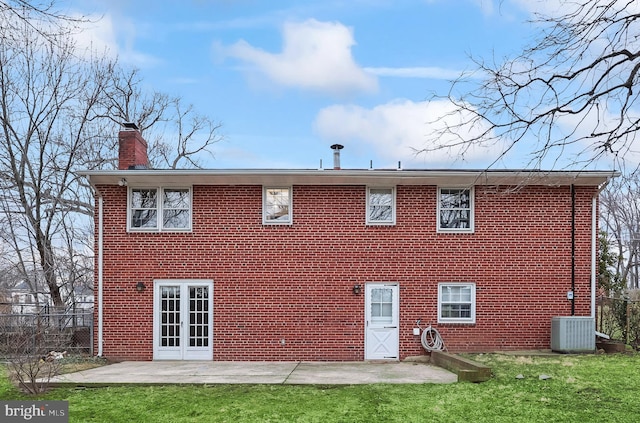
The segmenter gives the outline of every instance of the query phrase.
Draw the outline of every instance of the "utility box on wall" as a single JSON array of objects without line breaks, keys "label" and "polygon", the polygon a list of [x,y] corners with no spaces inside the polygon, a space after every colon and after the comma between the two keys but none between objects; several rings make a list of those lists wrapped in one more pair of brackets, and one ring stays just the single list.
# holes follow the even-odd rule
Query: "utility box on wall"
[{"label": "utility box on wall", "polygon": [[591,317],[566,316],[552,317],[551,328],[551,347],[552,351],[564,353],[593,353],[595,350],[595,318]]}]

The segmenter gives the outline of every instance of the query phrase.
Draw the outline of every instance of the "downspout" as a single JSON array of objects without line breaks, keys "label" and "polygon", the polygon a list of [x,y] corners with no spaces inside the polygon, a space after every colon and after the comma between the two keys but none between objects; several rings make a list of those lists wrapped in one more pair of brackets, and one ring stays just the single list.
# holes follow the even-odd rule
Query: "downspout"
[{"label": "downspout", "polygon": [[575,241],[575,212],[576,214],[575,205],[575,188],[573,184],[571,184],[571,294],[571,316],[575,316],[575,252],[576,248]]},{"label": "downspout", "polygon": [[103,353],[103,198],[98,192],[98,353],[98,357],[102,357]]},{"label": "downspout", "polygon": [[97,255],[98,295],[98,340],[97,344],[98,348],[97,354],[98,358],[103,356],[103,198],[100,192],[91,180],[90,176],[86,176],[97,197],[98,201],[98,212],[97,245]]},{"label": "downspout", "polygon": [[598,253],[597,248],[597,239],[598,235],[597,220],[597,199],[600,191],[600,189],[592,199],[592,239],[591,246],[592,250],[591,259],[591,317],[595,319],[596,315],[596,294],[597,272],[598,269],[597,264],[597,257]]}]

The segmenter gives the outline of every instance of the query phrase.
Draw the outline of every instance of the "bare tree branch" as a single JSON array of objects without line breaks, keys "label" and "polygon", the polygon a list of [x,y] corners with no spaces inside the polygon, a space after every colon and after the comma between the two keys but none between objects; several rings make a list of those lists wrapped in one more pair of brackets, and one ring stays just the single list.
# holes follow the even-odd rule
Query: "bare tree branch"
[{"label": "bare tree branch", "polygon": [[640,266],[637,259],[640,252],[640,201],[640,178],[637,174],[630,176],[624,176],[611,182],[601,194],[601,215],[603,229],[607,235],[609,243],[616,254],[617,259],[614,265],[613,273],[616,279],[624,283],[628,289],[640,289]]},{"label": "bare tree branch", "polygon": [[124,121],[136,122],[148,136],[156,134],[150,148],[160,165],[171,167],[196,167],[204,154],[212,154],[211,146],[220,139],[218,132],[220,125],[196,113],[192,107],[183,108],[181,100],[162,93],[142,91],[139,71],[122,69],[115,60],[93,57],[88,59],[80,54],[72,36],[78,22],[55,12],[52,2],[0,1],[0,242],[12,252],[4,257],[9,264],[2,264],[16,270],[33,292],[48,292],[55,306],[60,307],[73,300],[75,288],[81,285],[89,288],[92,283],[92,234],[93,198],[92,189],[78,171],[94,169],[114,169],[117,165],[117,132]]},{"label": "bare tree branch", "polygon": [[[543,163],[555,163],[571,154],[570,166],[588,166],[605,157],[622,169],[625,157],[635,152],[634,140],[640,126],[639,90],[640,76],[640,10],[634,2],[626,0],[584,0],[578,1],[562,0],[560,8],[563,12],[558,16],[537,15],[534,23],[540,26],[543,35],[518,55],[498,64],[475,58],[477,70],[454,81],[448,95],[434,96],[433,100],[448,101],[453,105],[451,111],[432,122],[436,129],[428,136],[427,144],[418,150],[421,154],[436,150],[447,149],[463,157],[476,145],[496,147],[496,162],[508,156],[516,147],[525,149],[530,155],[529,165],[539,166]],[[627,161],[637,168],[638,155]]]}]

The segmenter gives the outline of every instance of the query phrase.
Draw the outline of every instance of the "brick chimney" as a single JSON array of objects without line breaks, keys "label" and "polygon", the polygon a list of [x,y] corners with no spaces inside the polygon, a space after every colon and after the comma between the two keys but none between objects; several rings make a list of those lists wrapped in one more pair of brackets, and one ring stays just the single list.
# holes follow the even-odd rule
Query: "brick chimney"
[{"label": "brick chimney", "polygon": [[125,123],[122,125],[126,128],[122,130],[118,133],[119,143],[119,160],[118,169],[120,170],[137,169],[144,169],[148,168],[147,143],[143,138],[140,133],[137,126],[133,123]]}]

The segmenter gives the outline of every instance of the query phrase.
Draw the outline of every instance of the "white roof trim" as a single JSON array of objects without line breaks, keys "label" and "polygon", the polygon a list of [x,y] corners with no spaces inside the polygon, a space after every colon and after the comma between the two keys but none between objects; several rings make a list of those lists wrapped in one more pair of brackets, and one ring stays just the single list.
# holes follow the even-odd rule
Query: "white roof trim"
[{"label": "white roof trim", "polygon": [[124,178],[130,186],[161,186],[220,185],[398,185],[446,185],[453,186],[498,185],[506,186],[537,185],[559,186],[563,185],[590,186],[598,186],[621,174],[616,171],[553,171],[509,170],[365,170],[284,170],[236,169],[214,170],[157,170],[141,169],[135,170],[90,171],[81,172],[95,185],[116,185]]}]

